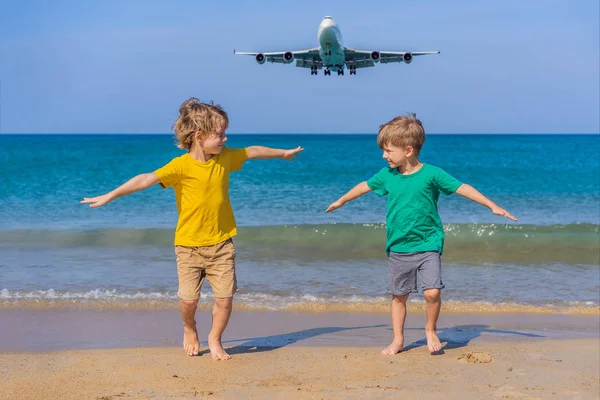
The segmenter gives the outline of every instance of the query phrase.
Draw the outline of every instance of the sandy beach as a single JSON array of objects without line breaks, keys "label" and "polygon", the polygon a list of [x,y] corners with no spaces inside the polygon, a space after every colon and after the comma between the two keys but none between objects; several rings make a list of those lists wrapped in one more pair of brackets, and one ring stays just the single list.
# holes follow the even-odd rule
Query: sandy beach
[{"label": "sandy beach", "polygon": [[65,351],[37,354],[25,353],[0,355],[2,389],[0,398],[5,399],[188,399],[192,398],[231,399],[251,398],[256,399],[384,399],[391,398],[424,399],[453,398],[472,399],[489,398],[544,399],[597,399],[599,391],[598,340],[576,340],[503,343],[499,342],[474,343],[462,348],[446,349],[444,356],[430,356],[422,346],[392,357],[380,356],[375,348],[302,347],[238,349],[231,351],[235,357],[226,362],[214,362],[205,354],[199,357],[186,357],[176,348],[154,348]]},{"label": "sandy beach", "polygon": [[[8,308],[0,310],[0,322],[3,327],[0,344],[0,399],[185,399],[196,398],[225,399],[317,399],[458,398],[597,399],[600,388],[598,317],[587,315],[565,315],[468,313],[443,314],[438,329],[445,346],[443,354],[434,356],[428,354],[423,338],[423,315],[415,313],[408,314],[405,351],[395,356],[380,356],[379,351],[390,339],[389,315],[382,313],[333,313],[237,312],[224,336],[224,346],[234,357],[228,361],[212,361],[204,340],[200,357],[186,357],[180,347],[181,326],[175,310],[143,310],[64,308],[42,310]],[[198,313],[200,337],[206,338],[209,318],[205,310]]]}]

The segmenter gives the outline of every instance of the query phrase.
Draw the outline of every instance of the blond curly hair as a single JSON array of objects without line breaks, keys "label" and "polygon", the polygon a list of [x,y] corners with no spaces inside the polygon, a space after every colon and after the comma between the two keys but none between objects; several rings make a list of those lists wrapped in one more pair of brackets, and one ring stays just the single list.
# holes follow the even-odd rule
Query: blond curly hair
[{"label": "blond curly hair", "polygon": [[209,103],[203,103],[195,97],[194,96],[182,103],[179,109],[179,116],[172,128],[175,134],[176,144],[178,148],[190,150],[196,133],[200,132],[202,138],[207,137],[212,134],[216,134],[218,129],[224,124],[224,128],[227,129],[229,122],[227,114],[219,105],[215,105],[212,101]]}]

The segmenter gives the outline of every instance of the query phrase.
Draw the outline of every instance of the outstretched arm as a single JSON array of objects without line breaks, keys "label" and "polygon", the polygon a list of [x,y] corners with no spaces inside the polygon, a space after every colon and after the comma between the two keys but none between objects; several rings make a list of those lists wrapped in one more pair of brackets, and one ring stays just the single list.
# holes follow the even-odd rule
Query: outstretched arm
[{"label": "outstretched arm", "polygon": [[346,203],[359,197],[373,190],[368,186],[366,181],[360,183],[353,188],[339,199],[330,205],[326,210],[326,212],[330,212],[335,210],[341,207]]},{"label": "outstretched arm", "polygon": [[454,192],[460,195],[477,203],[489,208],[496,215],[503,216],[517,222],[517,219],[504,209],[500,207],[493,202],[473,187],[467,184],[463,184]]},{"label": "outstretched arm", "polygon": [[248,159],[270,159],[279,158],[288,160],[292,161],[297,156],[299,152],[305,150],[300,146],[294,149],[287,150],[281,149],[276,149],[260,146],[249,146],[248,149]]},{"label": "outstretched arm", "polygon": [[156,184],[160,183],[160,180],[156,174],[152,173],[144,173],[146,174],[141,174],[134,177],[122,185],[110,192],[100,196],[92,198],[85,198],[79,203],[84,204],[90,204],[91,209],[102,206],[120,197],[145,189]]}]

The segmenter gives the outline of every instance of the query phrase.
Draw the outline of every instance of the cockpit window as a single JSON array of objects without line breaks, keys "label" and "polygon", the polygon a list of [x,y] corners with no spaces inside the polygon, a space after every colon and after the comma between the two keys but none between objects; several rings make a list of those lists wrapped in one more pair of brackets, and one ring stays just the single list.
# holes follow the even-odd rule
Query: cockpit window
[{"label": "cockpit window", "polygon": [[332,19],[332,17],[330,16],[325,16],[324,20],[325,19]]}]

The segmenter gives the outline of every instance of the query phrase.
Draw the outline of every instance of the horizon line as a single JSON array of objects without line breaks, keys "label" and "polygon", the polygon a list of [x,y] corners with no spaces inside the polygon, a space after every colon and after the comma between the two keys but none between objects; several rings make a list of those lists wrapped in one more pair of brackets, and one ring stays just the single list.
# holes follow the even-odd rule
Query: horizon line
[{"label": "horizon line", "polygon": [[[501,133],[493,132],[461,133],[457,132],[453,133],[449,132],[432,132],[425,135],[600,135],[600,132],[525,132],[521,133],[517,132],[509,132]],[[85,133],[81,132],[77,133],[71,132],[45,132],[41,133],[31,132],[22,133],[10,132],[1,132],[0,136],[7,135],[82,135],[144,135],[164,135],[173,136],[173,133],[139,132],[131,133],[116,133],[94,132],[89,132]],[[344,132],[322,133],[271,133],[249,132],[227,132],[227,135],[279,135],[283,136],[288,135],[345,135],[349,136],[354,135],[377,135],[377,132],[351,133]]]}]

